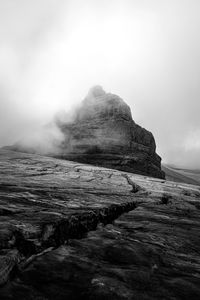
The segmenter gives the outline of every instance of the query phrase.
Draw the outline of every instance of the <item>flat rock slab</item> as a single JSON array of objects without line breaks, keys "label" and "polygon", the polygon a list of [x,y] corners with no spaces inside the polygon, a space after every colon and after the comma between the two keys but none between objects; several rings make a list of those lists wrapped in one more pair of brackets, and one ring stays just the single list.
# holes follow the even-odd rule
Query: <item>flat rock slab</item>
[{"label": "flat rock slab", "polygon": [[198,186],[175,183],[163,180],[107,169],[80,164],[73,162],[35,155],[0,150],[0,284],[0,299],[190,299],[200,299],[200,237],[199,233],[200,225],[200,191]]}]

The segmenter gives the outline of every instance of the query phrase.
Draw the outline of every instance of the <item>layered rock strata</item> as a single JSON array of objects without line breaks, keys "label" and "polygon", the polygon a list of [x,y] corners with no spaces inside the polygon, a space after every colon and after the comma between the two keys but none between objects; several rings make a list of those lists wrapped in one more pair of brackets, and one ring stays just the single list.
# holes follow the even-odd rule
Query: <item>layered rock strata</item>
[{"label": "layered rock strata", "polygon": [[61,146],[61,154],[64,158],[85,163],[89,163],[95,165],[127,171],[160,178],[164,178],[164,173],[161,169],[161,159],[156,153],[156,145],[152,133],[141,127],[133,121],[130,108],[121,98],[115,95],[105,92],[99,85],[90,90],[87,96],[83,101],[79,108],[76,110],[73,122],[68,123],[57,119],[57,123],[64,134],[65,139]]}]

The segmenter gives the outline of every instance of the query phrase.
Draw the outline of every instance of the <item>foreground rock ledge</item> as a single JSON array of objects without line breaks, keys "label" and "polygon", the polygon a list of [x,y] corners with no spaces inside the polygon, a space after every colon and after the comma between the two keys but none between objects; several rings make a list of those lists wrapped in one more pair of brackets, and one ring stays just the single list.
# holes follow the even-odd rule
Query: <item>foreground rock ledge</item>
[{"label": "foreground rock ledge", "polygon": [[115,170],[100,168],[52,158],[3,150],[0,150],[0,259],[0,299],[167,299],[200,299],[200,244],[199,240],[200,218],[200,191],[198,186],[175,183],[159,179],[151,178]]}]

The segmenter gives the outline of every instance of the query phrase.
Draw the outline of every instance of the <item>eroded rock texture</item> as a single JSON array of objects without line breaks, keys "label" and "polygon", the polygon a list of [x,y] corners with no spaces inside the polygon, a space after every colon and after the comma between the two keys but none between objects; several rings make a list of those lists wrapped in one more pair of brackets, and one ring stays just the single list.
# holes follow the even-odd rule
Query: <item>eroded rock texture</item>
[{"label": "eroded rock texture", "polygon": [[155,177],[164,178],[164,173],[161,169],[161,158],[155,153],[156,147],[154,137],[150,132],[136,124],[133,120],[129,106],[119,97],[105,92],[99,85],[91,89],[79,108],[76,111],[74,121],[70,123],[66,123],[58,119],[57,122],[65,136],[65,140],[62,146],[61,154],[67,159],[121,170],[131,172],[148,175]]},{"label": "eroded rock texture", "polygon": [[139,299],[143,300],[164,299],[200,299],[200,243],[199,239],[200,219],[200,190],[198,186],[178,183],[147,177],[110,169],[106,169],[37,155],[1,150],[0,157],[0,299],[18,299],[22,300],[45,299],[59,300],[66,299],[117,299]]}]

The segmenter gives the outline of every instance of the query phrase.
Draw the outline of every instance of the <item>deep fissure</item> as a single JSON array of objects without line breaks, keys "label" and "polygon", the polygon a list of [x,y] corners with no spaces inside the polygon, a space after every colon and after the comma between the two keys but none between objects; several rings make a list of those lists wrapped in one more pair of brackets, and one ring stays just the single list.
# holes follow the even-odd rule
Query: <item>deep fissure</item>
[{"label": "deep fissure", "polygon": [[106,225],[111,223],[118,218],[124,213],[134,210],[137,207],[135,202],[131,201],[120,204],[113,204],[108,207],[100,208],[102,209],[93,210],[80,214],[74,214],[67,218],[54,223],[49,223],[44,225],[41,236],[39,245],[36,245],[32,240],[26,239],[22,233],[18,229],[14,233],[15,242],[12,249],[19,251],[18,258],[14,260],[12,268],[8,269],[3,275],[4,278],[0,278],[1,284],[5,284],[12,274],[12,278],[14,277],[23,269],[28,265],[36,258],[46,252],[47,249],[53,249],[57,248],[62,245],[67,243],[71,239],[82,239],[88,232],[96,230],[98,224]]}]

